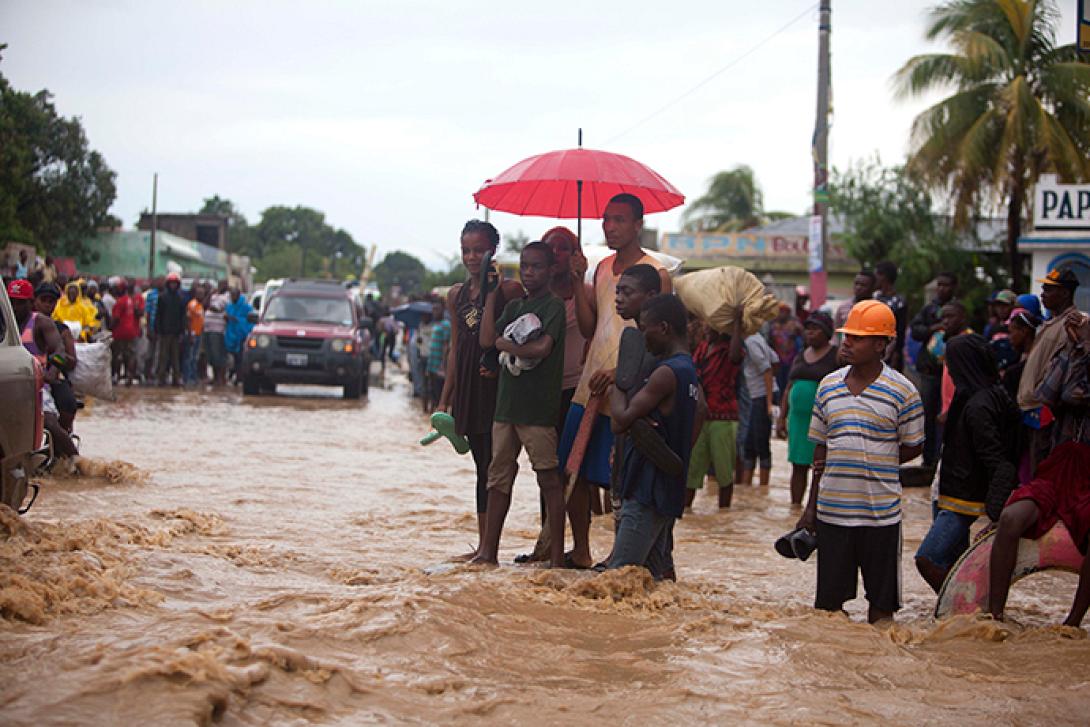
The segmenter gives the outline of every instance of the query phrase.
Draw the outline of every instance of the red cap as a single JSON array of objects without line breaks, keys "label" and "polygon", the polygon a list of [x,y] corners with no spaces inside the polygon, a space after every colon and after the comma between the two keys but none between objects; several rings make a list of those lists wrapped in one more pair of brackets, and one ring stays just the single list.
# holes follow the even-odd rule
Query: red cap
[{"label": "red cap", "polygon": [[166,279],[168,281],[175,281],[180,282],[181,280],[180,275],[176,272],[171,272],[167,274]]},{"label": "red cap", "polygon": [[33,300],[33,287],[30,282],[24,279],[17,279],[10,282],[7,290],[9,298],[16,300]]}]

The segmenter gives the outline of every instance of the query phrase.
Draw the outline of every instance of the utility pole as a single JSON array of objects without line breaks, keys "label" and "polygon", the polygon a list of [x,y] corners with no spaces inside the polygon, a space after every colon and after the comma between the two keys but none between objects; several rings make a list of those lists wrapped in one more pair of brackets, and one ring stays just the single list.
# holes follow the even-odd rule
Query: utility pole
[{"label": "utility pole", "polygon": [[828,140],[829,129],[830,63],[831,0],[821,0],[819,10],[819,44],[816,124],[813,137],[814,183],[813,191],[814,203],[809,236],[809,258],[811,310],[815,310],[825,302],[827,295],[827,279],[826,262],[828,255]]},{"label": "utility pole", "polygon": [[148,280],[149,286],[154,278],[155,265],[156,245],[157,217],[157,173],[153,174],[153,190],[152,221],[150,235],[150,251],[148,271]]}]

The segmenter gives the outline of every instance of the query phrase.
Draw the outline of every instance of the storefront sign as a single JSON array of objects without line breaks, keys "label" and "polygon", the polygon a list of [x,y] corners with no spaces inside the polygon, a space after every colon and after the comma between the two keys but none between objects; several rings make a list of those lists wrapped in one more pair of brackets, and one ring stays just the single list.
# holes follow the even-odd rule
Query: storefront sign
[{"label": "storefront sign", "polygon": [[1055,175],[1042,175],[1035,190],[1034,225],[1036,229],[1090,230],[1090,184],[1059,184]]},{"label": "storefront sign", "polygon": [[1090,53],[1090,0],[1079,0],[1078,4],[1077,23],[1077,43],[1079,51],[1086,53]]},{"label": "storefront sign", "polygon": [[[785,236],[759,233],[699,234],[666,233],[662,236],[661,247],[662,251],[681,258],[778,258],[811,260],[811,246],[808,237],[791,235]],[[829,259],[838,261],[848,259],[842,246],[831,244],[827,247]]]}]

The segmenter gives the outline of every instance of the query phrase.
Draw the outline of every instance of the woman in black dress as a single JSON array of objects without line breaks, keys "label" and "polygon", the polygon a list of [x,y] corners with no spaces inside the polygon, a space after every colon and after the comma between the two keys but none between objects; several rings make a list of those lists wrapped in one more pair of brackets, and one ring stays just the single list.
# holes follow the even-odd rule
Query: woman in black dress
[{"label": "woman in black dress", "polygon": [[[476,556],[484,532],[487,497],[487,476],[492,454],[491,435],[497,388],[497,375],[481,367],[481,359],[484,353],[479,341],[480,323],[483,317],[482,302],[484,298],[480,291],[481,272],[485,257],[495,255],[500,239],[498,231],[489,222],[470,220],[463,229],[461,236],[461,260],[468,273],[467,281],[452,286],[446,301],[452,322],[451,341],[452,355],[448,356],[447,373],[439,403],[439,410],[450,412],[454,418],[457,432],[465,436],[470,445],[476,471],[476,502],[478,522],[478,542],[474,551],[460,556],[458,560],[469,560]],[[503,281],[495,302],[497,319],[508,301],[523,295],[522,285],[515,281]]]}]

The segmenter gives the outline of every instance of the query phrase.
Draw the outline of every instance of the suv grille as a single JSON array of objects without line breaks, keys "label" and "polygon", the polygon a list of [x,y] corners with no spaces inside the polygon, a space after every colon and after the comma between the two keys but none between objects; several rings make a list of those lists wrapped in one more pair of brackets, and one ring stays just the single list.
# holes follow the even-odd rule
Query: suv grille
[{"label": "suv grille", "polygon": [[277,336],[277,343],[281,348],[299,350],[320,350],[323,344],[323,339],[317,338],[304,338],[288,336]]}]

